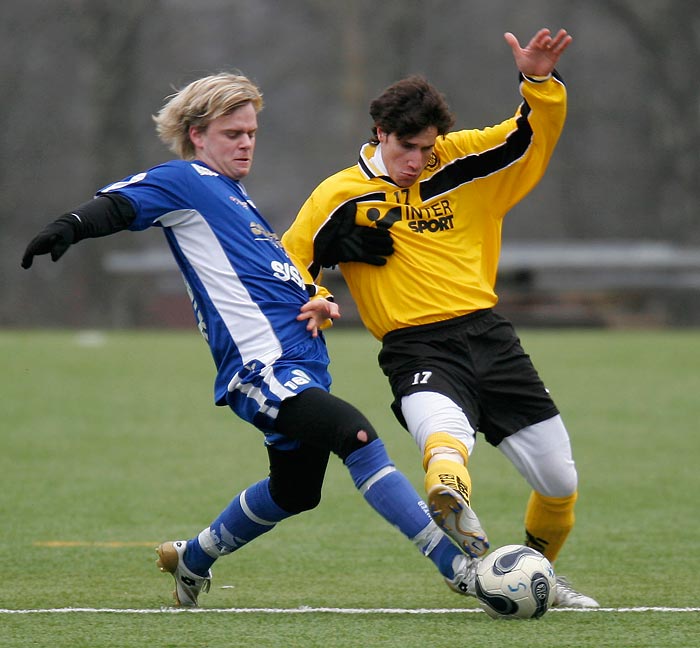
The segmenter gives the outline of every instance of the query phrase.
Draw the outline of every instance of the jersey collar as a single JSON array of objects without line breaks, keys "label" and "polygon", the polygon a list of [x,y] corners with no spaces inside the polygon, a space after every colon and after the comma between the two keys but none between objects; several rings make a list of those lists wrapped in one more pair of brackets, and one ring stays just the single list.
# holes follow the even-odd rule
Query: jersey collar
[{"label": "jersey collar", "polygon": [[362,146],[359,156],[358,165],[363,175],[368,179],[378,178],[395,185],[396,184],[389,176],[381,155],[381,144],[377,145],[367,143]]}]

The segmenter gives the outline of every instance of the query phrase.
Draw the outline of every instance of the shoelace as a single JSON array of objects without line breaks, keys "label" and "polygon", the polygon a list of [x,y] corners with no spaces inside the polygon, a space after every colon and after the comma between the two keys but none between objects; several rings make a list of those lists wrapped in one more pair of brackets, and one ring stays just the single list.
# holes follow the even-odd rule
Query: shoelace
[{"label": "shoelace", "polygon": [[459,580],[467,585],[467,592],[470,596],[475,594],[475,584],[476,570],[478,559],[471,559],[467,558],[468,562],[465,569],[462,578]]}]

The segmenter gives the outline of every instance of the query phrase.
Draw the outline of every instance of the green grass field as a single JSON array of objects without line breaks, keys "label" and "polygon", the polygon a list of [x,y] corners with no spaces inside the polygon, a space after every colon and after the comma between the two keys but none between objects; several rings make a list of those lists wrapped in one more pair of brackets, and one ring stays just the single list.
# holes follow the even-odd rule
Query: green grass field
[{"label": "green grass field", "polygon": [[[475,601],[450,593],[430,563],[364,503],[338,459],[331,463],[320,508],[280,524],[275,530],[215,565],[212,592],[202,596],[200,611],[172,612],[171,578],[156,571],[154,546],[162,540],[190,537],[207,524],[239,490],[266,475],[266,456],[259,433],[212,403],[213,366],[206,347],[196,332],[125,332],[88,335],[75,332],[0,332],[2,367],[0,410],[0,567],[0,646],[103,647],[317,647],[555,647],[686,647],[699,645],[700,613],[699,490],[700,332],[523,331],[522,339],[560,407],[572,437],[580,479],[577,524],[556,568],[602,603],[603,612],[551,612],[537,622],[497,622],[476,609]],[[375,362],[378,345],[364,332],[339,328],[329,334],[335,393],[358,405],[374,422],[395,461],[422,493],[422,471],[414,443],[389,414],[389,389]],[[474,503],[494,546],[522,541],[522,517],[529,490],[499,452],[480,440],[470,465],[475,487]]]}]

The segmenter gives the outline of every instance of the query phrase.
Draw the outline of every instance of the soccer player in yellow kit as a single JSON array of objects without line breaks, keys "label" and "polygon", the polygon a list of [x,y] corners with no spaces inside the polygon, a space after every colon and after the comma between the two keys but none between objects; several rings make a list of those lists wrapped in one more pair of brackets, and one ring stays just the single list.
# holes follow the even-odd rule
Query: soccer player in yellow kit
[{"label": "soccer player in yellow kit", "polygon": [[[394,83],[371,103],[372,137],[361,149],[358,163],[327,178],[312,192],[282,242],[292,258],[318,277],[322,268],[338,264],[366,327],[382,344],[378,362],[390,382],[394,398],[392,410],[414,438],[422,454],[427,496],[433,518],[474,561],[489,549],[488,538],[471,506],[472,485],[467,466],[478,430],[512,462],[532,488],[525,516],[526,542],[554,563],[574,523],[574,507],[577,496],[577,474],[567,431],[558,410],[524,350],[510,322],[492,310],[498,300],[494,290],[501,245],[503,216],[535,186],[546,170],[566,117],[566,89],[554,67],[572,39],[564,29],[554,35],[542,28],[523,49],[514,34],[505,34],[519,71],[522,102],[514,116],[491,128],[450,132],[454,119],[442,95],[422,77],[412,76]],[[597,608],[597,602],[558,578],[556,605]]]}]

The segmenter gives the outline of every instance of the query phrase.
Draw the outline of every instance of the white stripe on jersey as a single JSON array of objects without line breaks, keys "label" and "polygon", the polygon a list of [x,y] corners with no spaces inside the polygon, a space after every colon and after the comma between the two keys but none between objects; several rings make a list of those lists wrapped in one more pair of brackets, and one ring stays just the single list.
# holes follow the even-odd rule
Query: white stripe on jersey
[{"label": "white stripe on jersey", "polygon": [[268,319],[253,300],[229,261],[216,236],[203,216],[197,210],[176,210],[161,217],[157,220],[170,230],[182,252],[204,287],[219,316],[239,351],[243,364],[256,359],[266,364],[271,363],[282,354],[282,347]]}]

